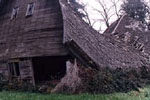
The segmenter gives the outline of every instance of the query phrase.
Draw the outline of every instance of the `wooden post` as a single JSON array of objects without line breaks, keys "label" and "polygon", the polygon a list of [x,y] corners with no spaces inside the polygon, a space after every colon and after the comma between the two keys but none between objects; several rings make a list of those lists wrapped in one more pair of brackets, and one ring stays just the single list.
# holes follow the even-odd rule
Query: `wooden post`
[{"label": "wooden post", "polygon": [[7,63],[8,72],[9,76],[8,74],[9,78],[9,82],[12,82],[12,70],[10,65],[8,61]]},{"label": "wooden post", "polygon": [[31,65],[30,63],[32,70],[32,82],[35,87],[35,84],[36,86],[35,81],[34,68],[33,69],[34,65],[33,67],[32,57],[30,60]]}]

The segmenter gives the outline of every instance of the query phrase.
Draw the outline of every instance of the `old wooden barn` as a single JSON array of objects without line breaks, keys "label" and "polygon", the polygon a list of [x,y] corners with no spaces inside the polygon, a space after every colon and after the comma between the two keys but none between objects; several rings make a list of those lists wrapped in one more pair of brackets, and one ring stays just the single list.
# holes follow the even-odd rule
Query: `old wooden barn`
[{"label": "old wooden barn", "polygon": [[65,74],[66,70],[66,61],[70,59],[75,58],[79,60],[84,65],[93,67],[97,69],[108,66],[112,68],[123,67],[123,68],[136,67],[140,67],[146,64],[147,60],[138,52],[124,49],[128,47],[123,44],[113,40],[113,39],[100,34],[91,27],[80,18],[76,12],[72,9],[67,0],[1,0],[0,5],[0,73],[7,77],[10,80],[15,79],[28,80],[35,85],[36,83],[53,79],[54,76],[56,80],[57,79],[61,79]]},{"label": "old wooden barn", "polygon": [[63,22],[62,15],[60,7],[59,2],[58,0],[3,0],[2,5],[5,4],[1,10],[0,15],[0,50],[0,55],[1,61],[0,68],[2,69],[1,71],[11,79],[15,78],[19,78],[23,80],[30,80],[34,83],[39,81],[43,81],[49,79],[53,76],[58,76],[62,77],[65,73],[65,64],[68,55],[66,50],[63,44]]}]

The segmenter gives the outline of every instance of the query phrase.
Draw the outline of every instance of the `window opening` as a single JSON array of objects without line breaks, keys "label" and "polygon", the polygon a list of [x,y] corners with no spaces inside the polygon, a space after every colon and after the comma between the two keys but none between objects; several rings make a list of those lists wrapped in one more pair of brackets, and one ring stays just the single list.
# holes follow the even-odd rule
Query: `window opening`
[{"label": "window opening", "polygon": [[17,16],[19,11],[19,7],[15,7],[17,8],[13,8],[12,15],[11,14],[11,19],[15,19]]},{"label": "window opening", "polygon": [[27,9],[26,16],[32,16],[33,15],[34,7],[35,4],[33,3],[29,3]]}]

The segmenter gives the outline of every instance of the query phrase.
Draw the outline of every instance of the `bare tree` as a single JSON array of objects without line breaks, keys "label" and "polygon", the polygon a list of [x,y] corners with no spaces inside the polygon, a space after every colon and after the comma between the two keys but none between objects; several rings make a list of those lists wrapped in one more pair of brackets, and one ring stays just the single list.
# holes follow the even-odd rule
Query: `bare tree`
[{"label": "bare tree", "polygon": [[110,0],[109,5],[108,7],[108,4],[106,3],[109,3],[104,1],[106,0],[97,0],[95,1],[99,4],[99,8],[96,8],[92,7],[94,11],[95,11],[101,16],[99,18],[101,19],[95,19],[93,20],[105,23],[106,27],[109,27],[111,23],[112,17],[116,16],[117,17],[119,18],[120,16],[120,10],[118,6],[118,2],[119,4],[120,0]]},{"label": "bare tree", "polygon": [[[112,17],[116,16],[117,17],[119,18],[120,17],[120,13],[119,9],[118,4],[120,1],[121,0],[110,0],[108,5],[106,2],[106,0],[94,0],[98,3],[96,4],[99,4],[99,8],[96,7],[98,6],[93,7],[93,6],[87,3],[87,4],[84,3],[80,1],[80,4],[78,1],[80,0],[69,0],[69,1],[72,6],[78,13],[83,20],[84,18],[84,22],[85,21],[92,27],[97,27],[98,32],[99,31],[102,31],[103,28],[103,30],[106,29],[102,26],[106,25],[106,27],[109,27],[112,21]],[[88,16],[92,13],[93,13],[96,12],[97,15],[95,16],[99,15],[99,18],[97,17],[94,18],[91,14],[91,16]],[[91,13],[88,11],[92,11],[90,10],[94,10],[94,12],[91,12]],[[101,30],[98,30],[99,29]]]},{"label": "bare tree", "polygon": [[118,6],[119,0],[111,0],[111,2],[113,5],[115,11],[115,15],[119,18],[120,17],[120,13],[121,9],[118,8]]},{"label": "bare tree", "polygon": [[115,14],[110,14],[110,12],[113,6],[108,7],[110,8],[107,7],[105,2],[103,1],[105,0],[96,0],[96,1],[100,6],[102,9],[98,9],[93,7],[93,11],[94,10],[100,14],[102,18],[97,20],[98,21],[103,21],[108,28],[110,25],[110,21],[109,23],[110,18]]}]

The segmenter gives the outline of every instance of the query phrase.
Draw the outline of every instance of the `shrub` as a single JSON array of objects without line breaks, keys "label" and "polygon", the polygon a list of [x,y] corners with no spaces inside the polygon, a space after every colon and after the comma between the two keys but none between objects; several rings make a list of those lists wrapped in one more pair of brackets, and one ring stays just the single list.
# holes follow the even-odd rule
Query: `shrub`
[{"label": "shrub", "polygon": [[[137,71],[133,69],[127,70],[126,71],[120,68],[114,69],[113,70],[109,68],[106,68],[102,69],[103,70],[97,72],[93,77],[94,78],[88,79],[84,79],[84,82],[83,82],[85,85],[87,90],[85,91],[92,93],[104,93],[121,92],[127,92],[133,90],[139,91],[138,90],[139,87],[143,87],[144,85],[148,84],[149,80],[150,80],[149,75],[150,71],[146,73],[145,72],[144,74],[145,70],[141,70],[141,72],[137,72]],[[144,67],[143,69],[145,69]]]}]

